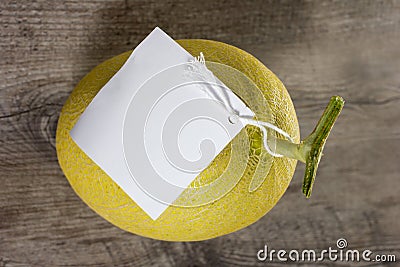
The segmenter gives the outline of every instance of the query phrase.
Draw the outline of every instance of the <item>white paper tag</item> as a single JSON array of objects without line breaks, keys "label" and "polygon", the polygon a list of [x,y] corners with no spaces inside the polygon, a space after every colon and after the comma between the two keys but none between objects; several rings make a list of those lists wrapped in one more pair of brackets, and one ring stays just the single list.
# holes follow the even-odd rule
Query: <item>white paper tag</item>
[{"label": "white paper tag", "polygon": [[[191,81],[185,73],[190,61],[195,59],[159,28],[156,28],[133,52],[125,64],[99,92],[83,113],[69,134],[80,148],[97,164],[155,221],[168,207],[211,162],[222,150],[244,127],[241,123],[231,124],[228,120],[230,114],[217,99],[214,99],[202,89],[202,83],[197,79]],[[232,105],[240,115],[253,117],[253,113],[234,93],[222,86]]]}]

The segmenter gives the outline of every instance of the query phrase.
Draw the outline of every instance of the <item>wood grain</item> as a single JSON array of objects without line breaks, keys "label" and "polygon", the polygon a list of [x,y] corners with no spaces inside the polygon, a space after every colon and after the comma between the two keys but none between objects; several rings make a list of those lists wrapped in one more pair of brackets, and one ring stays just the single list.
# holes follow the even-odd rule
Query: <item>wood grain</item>
[{"label": "wood grain", "polygon": [[[256,253],[266,244],[273,249],[315,248],[320,250],[334,245],[338,237],[346,238],[351,249],[370,249],[376,253],[395,254],[400,261],[400,197],[399,193],[400,155],[400,1],[123,1],[21,1],[1,0],[0,6],[0,266],[264,266],[268,263],[257,262]],[[203,242],[189,243],[172,243],[153,240],[123,232],[96,215],[74,194],[58,165],[54,143],[56,124],[62,105],[75,85],[90,69],[106,59],[135,47],[157,24],[175,38],[206,38],[233,44],[254,54],[279,76],[288,88],[296,107],[303,137],[311,131],[331,95],[340,94],[348,101],[333,131],[324,153],[312,198],[307,201],[301,194],[303,166],[299,165],[291,186],[275,208],[261,220],[245,229],[230,235]],[[380,266],[381,263],[366,262],[360,263],[324,262],[325,266]],[[303,263],[288,262],[291,266],[307,266]],[[268,266],[282,266],[278,261]],[[394,263],[385,266],[398,266]]]}]

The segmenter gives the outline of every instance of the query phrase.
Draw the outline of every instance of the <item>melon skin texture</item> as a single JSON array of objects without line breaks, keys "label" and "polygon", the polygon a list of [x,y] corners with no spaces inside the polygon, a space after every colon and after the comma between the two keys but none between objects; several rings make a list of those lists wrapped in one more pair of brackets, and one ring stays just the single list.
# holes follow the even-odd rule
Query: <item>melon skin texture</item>
[{"label": "melon skin texture", "polygon": [[[94,211],[109,222],[126,231],[139,235],[159,240],[176,241],[195,241],[204,240],[228,234],[243,228],[257,221],[275,206],[287,188],[294,173],[297,161],[289,158],[274,158],[270,169],[262,186],[254,192],[249,193],[249,185],[252,178],[252,174],[259,163],[259,151],[262,145],[260,132],[256,128],[246,127],[252,146],[250,153],[250,159],[245,173],[235,187],[223,197],[216,201],[206,205],[190,208],[170,206],[157,220],[153,220],[99,167],[78,147],[70,137],[69,132],[85,109],[97,93],[120,68],[127,59],[132,51],[128,51],[104,62],[97,66],[80,81],[67,100],[61,112],[57,128],[56,139],[56,146],[59,163],[66,177],[74,190],[83,201]],[[299,142],[299,128],[293,104],[287,91],[282,83],[274,74],[252,55],[233,46],[219,42],[207,40],[178,40],[177,42],[190,53],[196,57],[201,51],[206,56],[206,60],[225,64],[237,69],[249,77],[261,90],[270,107],[276,125],[294,137],[294,141]],[[225,148],[208,167],[196,178],[195,182],[210,180],[210,177],[222,172],[230,152],[229,148]]]}]

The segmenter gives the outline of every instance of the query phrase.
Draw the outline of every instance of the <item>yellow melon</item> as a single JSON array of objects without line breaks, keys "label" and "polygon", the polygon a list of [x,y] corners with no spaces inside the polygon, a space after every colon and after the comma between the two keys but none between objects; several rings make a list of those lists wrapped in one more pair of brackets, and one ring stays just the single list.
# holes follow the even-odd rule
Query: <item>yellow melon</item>
[{"label": "yellow melon", "polygon": [[[265,174],[265,182],[256,190],[249,193],[249,186],[256,167],[260,164],[258,148],[262,146],[260,133],[256,128],[246,127],[253,148],[250,152],[247,169],[236,186],[220,199],[209,204],[196,207],[186,207],[170,206],[157,220],[153,220],[130,198],[122,191],[120,187],[89,158],[81,150],[70,137],[69,132],[92,99],[105,84],[120,68],[130,55],[130,51],[105,61],[96,67],[82,79],[70,95],[63,108],[58,123],[56,138],[57,153],[60,165],[72,187],[82,200],[97,213],[105,219],[123,230],[143,236],[161,240],[178,241],[188,241],[203,240],[227,234],[243,228],[257,221],[269,211],[283,195],[289,184],[293,175],[297,161],[286,157],[272,159],[271,166]],[[206,40],[179,40],[178,43],[193,55],[197,56],[201,51],[205,54],[208,61],[222,63],[232,67],[243,73],[254,82],[261,91],[271,110],[273,123],[291,135],[295,142],[299,142],[299,129],[296,115],[290,96],[281,81],[266,67],[258,60],[248,53],[233,46],[219,42]],[[210,175],[220,173],[229,155],[229,149],[225,148],[217,157],[206,170],[202,172],[196,180],[205,180],[210,179]]]}]

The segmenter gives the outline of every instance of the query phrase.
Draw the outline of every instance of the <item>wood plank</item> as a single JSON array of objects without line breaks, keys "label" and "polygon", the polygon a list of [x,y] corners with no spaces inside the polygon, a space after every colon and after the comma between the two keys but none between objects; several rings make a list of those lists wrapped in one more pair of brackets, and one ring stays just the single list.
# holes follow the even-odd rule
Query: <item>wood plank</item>
[{"label": "wood plank", "polygon": [[[377,253],[400,255],[400,198],[399,194],[400,122],[400,1],[154,1],[48,1],[23,1],[1,0],[0,5],[0,201],[0,266],[266,266],[256,260],[256,252],[266,244],[275,249],[324,249],[334,245],[339,237],[347,238],[350,248],[369,249]],[[75,85],[90,69],[106,59],[135,47],[157,24],[175,38],[204,38],[222,41],[243,48],[256,56],[275,72],[287,86],[296,107],[303,137],[311,131],[331,95],[340,93],[348,102],[328,141],[311,200],[304,199],[300,191],[304,167],[299,164],[291,185],[276,207],[257,223],[236,233],[204,242],[188,243],[172,243],[147,239],[124,232],[108,223],[93,212],[76,196],[58,166],[55,148],[55,132],[58,116],[64,102]],[[378,263],[364,262],[356,266],[379,266]],[[336,266],[350,266],[354,264],[336,262]],[[278,261],[268,266],[282,266]],[[292,267],[305,264],[291,262]]]}]

